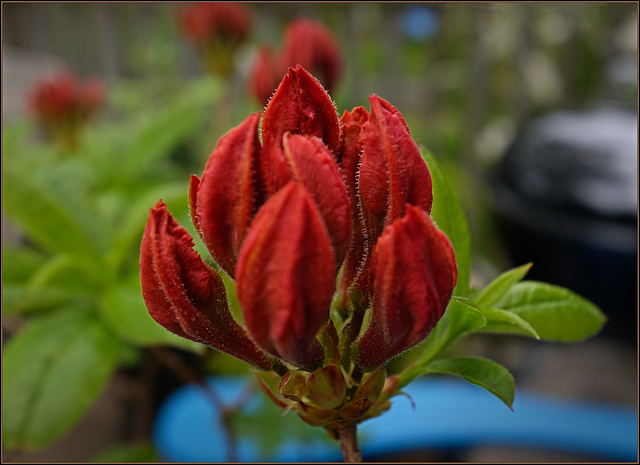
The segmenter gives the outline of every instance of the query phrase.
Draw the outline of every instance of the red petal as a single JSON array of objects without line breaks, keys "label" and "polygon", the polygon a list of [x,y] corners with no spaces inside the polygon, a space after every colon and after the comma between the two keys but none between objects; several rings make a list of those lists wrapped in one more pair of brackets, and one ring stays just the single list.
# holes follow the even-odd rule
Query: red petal
[{"label": "red petal", "polygon": [[337,164],[321,140],[314,137],[286,134],[283,140],[284,152],[295,179],[302,183],[312,195],[324,219],[335,249],[336,265],[339,266],[345,258],[350,245],[352,230],[352,212],[345,185]]},{"label": "red petal", "polygon": [[262,125],[263,134],[270,134],[279,146],[286,132],[315,136],[322,139],[334,156],[337,154],[339,142],[339,126],[338,117],[333,102],[320,83],[302,67],[299,65],[294,68],[290,68],[280,84],[265,110]]},{"label": "red petal", "polygon": [[323,351],[315,336],[329,316],[329,309],[335,286],[335,266],[330,240],[321,216],[311,196],[305,188],[291,181],[275,195],[269,199],[256,215],[238,259],[237,274],[237,291],[247,327],[252,337],[262,349],[295,365],[311,370],[322,362]]},{"label": "red petal", "polygon": [[360,269],[364,258],[365,250],[363,227],[357,195],[357,173],[360,162],[362,146],[362,140],[361,135],[362,127],[369,117],[365,107],[356,107],[351,112],[345,111],[340,119],[341,133],[342,138],[339,163],[345,182],[352,210],[354,231],[351,245],[344,266],[340,288],[340,292],[346,292]]},{"label": "red petal", "polygon": [[246,333],[235,321],[231,315],[227,306],[225,287],[219,275],[202,261],[198,254],[193,248],[194,244],[191,236],[171,215],[163,202],[159,201],[150,213],[142,240],[140,261],[142,294],[150,314],[154,320],[170,331],[188,339],[202,343],[226,352],[252,364],[264,368],[268,368],[272,365],[248,337]]},{"label": "red petal", "polygon": [[379,366],[394,356],[424,340],[445,312],[457,279],[457,271],[453,249],[446,235],[436,228],[432,220],[421,208],[407,205],[405,216],[386,228],[375,246],[371,260],[371,271],[373,278],[373,310],[371,324],[358,343],[360,350],[357,362],[364,366]]},{"label": "red petal", "polygon": [[237,256],[257,206],[257,197],[254,176],[256,160],[260,151],[260,144],[258,134],[259,114],[253,114],[237,127],[232,129],[220,139],[216,147],[210,156],[197,189],[196,213],[203,240],[214,259],[230,276],[234,276],[234,272]]}]

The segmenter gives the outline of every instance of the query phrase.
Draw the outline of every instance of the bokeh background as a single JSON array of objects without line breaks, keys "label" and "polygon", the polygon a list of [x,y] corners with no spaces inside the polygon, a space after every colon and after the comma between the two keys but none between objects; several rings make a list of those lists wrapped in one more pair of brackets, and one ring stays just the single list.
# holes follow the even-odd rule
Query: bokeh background
[{"label": "bokeh background", "polygon": [[[106,102],[92,122],[97,132],[102,124],[119,122],[124,132],[130,117],[134,128],[175,105],[179,95],[193,104],[198,116],[185,131],[176,131],[161,167],[188,186],[188,173],[200,173],[218,137],[264,105],[249,96],[248,81],[260,45],[280,46],[285,27],[297,17],[319,19],[335,35],[343,58],[342,74],[331,95],[339,111],[365,105],[373,92],[400,109],[415,138],[436,156],[457,189],[472,232],[473,280],[482,285],[509,267],[533,261],[532,278],[567,286],[598,303],[610,319],[602,334],[584,343],[569,345],[538,343],[516,337],[478,338],[467,341],[467,350],[500,361],[514,373],[517,387],[566,399],[604,402],[637,408],[637,127],[638,11],[636,3],[354,3],[247,3],[254,14],[249,36],[236,51],[231,78],[208,77],[196,48],[185,36],[177,19],[178,3],[2,3],[2,75],[3,159],[5,128],[20,126],[22,137],[41,143],[43,136],[31,121],[28,96],[39,80],[69,66],[83,78],[98,76],[106,85]],[[164,396],[183,381],[168,373],[167,360],[190,361],[191,353],[159,346],[162,363],[152,357],[118,371],[74,427],[50,444],[32,452],[3,451],[5,461],[90,461],[116,447],[144,443],[149,437],[154,410]],[[445,457],[473,461],[570,460],[576,457],[555,452],[486,446],[457,451]],[[3,290],[11,264],[4,246],[24,243],[24,232],[3,213]],[[3,346],[33,315],[7,311],[3,292]],[[207,374],[238,370],[225,358],[213,356],[198,364]],[[535,123],[554,114],[570,118],[542,131]],[[153,399],[143,404],[147,411],[131,415],[151,386],[156,386]],[[594,143],[588,127],[610,128]],[[136,457],[157,458],[148,447]],[[434,451],[423,451],[423,458],[441,457]],[[612,200],[594,206],[593,196]],[[527,189],[527,173],[538,176]],[[580,184],[582,191],[561,188]]]}]

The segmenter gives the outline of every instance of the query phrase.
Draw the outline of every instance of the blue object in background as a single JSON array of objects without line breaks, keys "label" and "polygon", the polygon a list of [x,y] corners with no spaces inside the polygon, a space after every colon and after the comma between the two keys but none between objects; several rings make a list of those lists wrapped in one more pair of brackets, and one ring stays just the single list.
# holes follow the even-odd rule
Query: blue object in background
[{"label": "blue object in background", "polygon": [[[506,445],[559,451],[594,457],[594,460],[637,461],[638,447],[638,415],[636,409],[594,403],[565,401],[518,391],[511,412],[502,402],[480,387],[455,379],[430,377],[412,382],[403,390],[413,399],[414,409],[410,400],[402,396],[394,397],[391,410],[358,426],[359,440],[364,460],[374,459],[378,455],[396,452],[449,448],[458,449],[481,445]],[[213,405],[196,386],[186,385],[167,398],[157,417],[154,432],[154,443],[163,460],[183,462],[228,462],[224,433]],[[240,437],[237,445],[238,461],[311,462],[343,461],[337,442],[305,442],[285,437],[278,448],[268,457],[261,456],[258,444],[250,438]],[[244,378],[214,378],[209,381],[226,405],[239,398],[248,381]],[[258,391],[246,407],[248,413],[267,397]]]},{"label": "blue object in background", "polygon": [[435,35],[438,29],[438,15],[433,9],[426,6],[419,5],[415,5],[407,8],[401,16],[401,26],[405,35],[412,39],[417,41],[426,42]]}]

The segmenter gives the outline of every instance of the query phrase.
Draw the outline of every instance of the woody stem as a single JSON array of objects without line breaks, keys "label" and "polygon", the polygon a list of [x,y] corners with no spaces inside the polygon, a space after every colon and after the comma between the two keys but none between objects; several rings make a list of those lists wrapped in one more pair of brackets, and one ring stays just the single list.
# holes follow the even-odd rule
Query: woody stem
[{"label": "woody stem", "polygon": [[357,436],[357,428],[355,424],[351,426],[337,430],[338,439],[345,462],[349,462],[353,463],[358,462],[362,462],[362,456],[358,445]]}]

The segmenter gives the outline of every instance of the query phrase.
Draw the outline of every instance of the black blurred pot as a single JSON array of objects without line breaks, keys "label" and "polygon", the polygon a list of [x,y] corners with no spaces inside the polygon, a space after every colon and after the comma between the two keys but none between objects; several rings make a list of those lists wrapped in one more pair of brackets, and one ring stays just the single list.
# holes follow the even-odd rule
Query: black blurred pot
[{"label": "black blurred pot", "polygon": [[493,207],[499,231],[511,260],[517,265],[532,261],[534,265],[526,277],[564,286],[596,303],[610,317],[601,334],[630,341],[637,338],[638,299],[637,233],[638,165],[638,119],[636,109],[630,109],[611,104],[599,104],[587,110],[557,112],[539,118],[526,125],[506,153],[492,179]]}]

